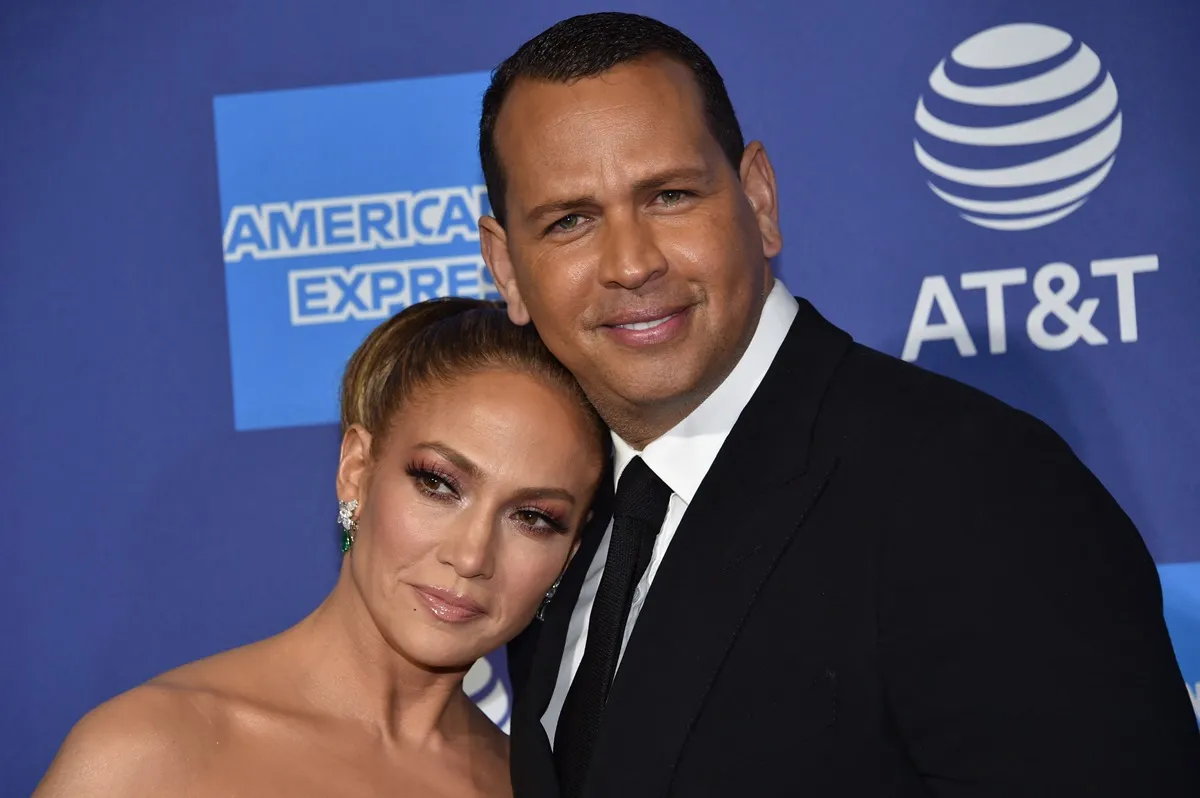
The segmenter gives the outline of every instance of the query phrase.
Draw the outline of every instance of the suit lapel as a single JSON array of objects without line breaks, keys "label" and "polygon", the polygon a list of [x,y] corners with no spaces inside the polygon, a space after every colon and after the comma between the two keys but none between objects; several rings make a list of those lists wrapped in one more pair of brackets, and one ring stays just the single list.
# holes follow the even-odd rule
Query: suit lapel
[{"label": "suit lapel", "polygon": [[545,619],[536,630],[533,659],[523,693],[513,708],[510,762],[514,790],[517,795],[558,797],[559,790],[551,746],[541,720],[554,690],[571,617],[587,572],[609,523],[613,496],[612,462],[610,458],[593,502],[593,517],[581,532],[581,543],[545,613]]},{"label": "suit lapel", "polygon": [[802,299],[800,312],[758,391],[740,416],[689,507],[659,569],[622,660],[605,713],[586,795],[659,796],[668,791],[674,767],[705,697],[761,587],[796,534],[836,468],[836,456],[811,448],[815,420],[833,373],[851,343],[849,336],[826,322]]}]

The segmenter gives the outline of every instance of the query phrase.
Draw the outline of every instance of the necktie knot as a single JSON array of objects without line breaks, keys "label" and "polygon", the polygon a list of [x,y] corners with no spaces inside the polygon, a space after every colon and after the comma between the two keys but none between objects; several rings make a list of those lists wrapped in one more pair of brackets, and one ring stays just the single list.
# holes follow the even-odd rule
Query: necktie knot
[{"label": "necktie knot", "polygon": [[625,468],[619,481],[614,501],[614,519],[625,519],[638,522],[640,526],[645,526],[651,534],[656,534],[663,521],[671,493],[670,489],[640,457],[634,457]]}]

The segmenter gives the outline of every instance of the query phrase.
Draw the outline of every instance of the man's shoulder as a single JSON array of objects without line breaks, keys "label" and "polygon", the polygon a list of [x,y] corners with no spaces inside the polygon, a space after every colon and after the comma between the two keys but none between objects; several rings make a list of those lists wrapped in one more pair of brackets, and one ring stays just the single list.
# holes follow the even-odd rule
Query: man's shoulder
[{"label": "man's shoulder", "polygon": [[944,425],[947,420],[968,418],[980,423],[1010,424],[1024,422],[1028,415],[989,393],[959,380],[930,370],[856,342],[850,345],[829,386],[829,397],[857,415],[873,414],[921,427],[928,425]]},{"label": "man's shoulder", "polygon": [[1103,504],[1111,504],[1110,496],[1069,441],[1045,420],[970,385],[857,344],[847,357],[845,386],[832,390],[834,413],[840,416],[830,427],[841,430],[855,452],[866,453],[897,475],[898,482],[943,480],[947,484],[959,484],[966,493],[991,485],[993,495],[1003,494],[1002,485],[1007,485],[1014,494],[1026,489],[1021,484],[1036,482],[1058,485],[1058,497],[1065,501],[1068,494],[1079,499],[1102,497]]},{"label": "man's shoulder", "polygon": [[996,397],[957,379],[941,374],[856,342],[850,345],[842,365],[835,376],[835,383],[844,383],[849,390],[898,410],[925,411],[932,407],[940,411],[949,408],[960,408],[970,412],[1006,415],[1016,411],[1012,407]]},{"label": "man's shoulder", "polygon": [[1041,420],[974,386],[903,360],[854,341],[849,345],[824,390],[816,423],[816,438],[836,440],[857,451],[869,451],[887,461],[893,455],[904,460],[920,449],[939,451],[953,459],[976,452],[1002,450],[1018,457],[1050,451],[1070,458],[1070,449],[1056,431]]}]

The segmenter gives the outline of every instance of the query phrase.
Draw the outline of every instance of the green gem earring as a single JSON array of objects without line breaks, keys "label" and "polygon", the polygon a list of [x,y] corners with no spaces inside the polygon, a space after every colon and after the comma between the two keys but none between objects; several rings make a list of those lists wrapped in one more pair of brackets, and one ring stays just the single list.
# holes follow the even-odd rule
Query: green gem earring
[{"label": "green gem earring", "polygon": [[358,527],[354,514],[359,505],[358,500],[339,501],[338,521],[341,528],[341,550],[344,554],[349,551],[354,542],[354,537]]}]

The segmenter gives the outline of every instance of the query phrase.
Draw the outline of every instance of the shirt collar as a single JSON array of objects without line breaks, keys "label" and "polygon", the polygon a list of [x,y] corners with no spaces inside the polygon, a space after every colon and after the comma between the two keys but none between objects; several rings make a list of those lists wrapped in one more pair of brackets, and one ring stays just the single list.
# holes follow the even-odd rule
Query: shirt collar
[{"label": "shirt collar", "polygon": [[690,504],[731,429],[759,386],[784,340],[798,311],[798,303],[781,281],[776,278],[761,313],[755,332],[743,355],[728,376],[696,409],[673,428],[639,452],[614,433],[614,481],[618,483],[626,465],[636,456],[640,456],[685,504]]}]

